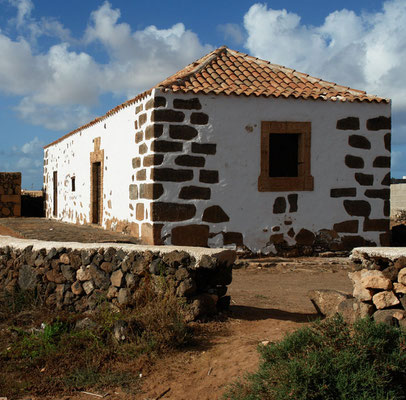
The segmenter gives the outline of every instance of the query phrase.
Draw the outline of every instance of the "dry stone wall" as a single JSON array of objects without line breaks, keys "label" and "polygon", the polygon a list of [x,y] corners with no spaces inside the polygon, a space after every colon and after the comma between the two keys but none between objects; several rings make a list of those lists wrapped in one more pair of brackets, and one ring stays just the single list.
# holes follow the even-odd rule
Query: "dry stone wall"
[{"label": "dry stone wall", "polygon": [[227,288],[232,279],[232,268],[235,258],[234,252],[229,250],[201,249],[182,247],[176,249],[172,247],[100,244],[63,243],[55,243],[0,237],[0,290],[12,291],[17,289],[32,290],[44,298],[46,304],[50,307],[73,310],[79,312],[90,311],[96,308],[98,304],[107,301],[119,307],[133,307],[134,294],[140,288],[151,282],[156,291],[165,287],[179,297],[185,298],[190,305],[189,318],[194,319],[214,314],[218,308],[227,307],[231,297],[226,296]]},{"label": "dry stone wall", "polygon": [[0,218],[11,217],[17,217],[21,216],[21,173],[17,172],[2,172],[0,175]]},{"label": "dry stone wall", "polygon": [[392,324],[399,324],[406,327],[406,252],[401,248],[357,248],[352,251],[351,259],[359,265],[358,270],[348,274],[353,284],[353,295],[356,300],[365,307],[370,307],[369,314],[373,315],[374,319],[379,322],[384,322]]}]

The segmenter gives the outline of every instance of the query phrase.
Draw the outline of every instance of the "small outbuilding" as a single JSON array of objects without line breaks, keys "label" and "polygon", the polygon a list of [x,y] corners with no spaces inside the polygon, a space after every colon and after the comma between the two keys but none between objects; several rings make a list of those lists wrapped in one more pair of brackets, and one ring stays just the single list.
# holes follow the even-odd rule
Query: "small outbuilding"
[{"label": "small outbuilding", "polygon": [[391,109],[390,100],[329,82],[221,46],[150,89],[48,145],[44,149],[44,178],[47,217],[78,224],[98,224],[105,228],[129,233],[150,244],[242,247],[257,252],[296,255],[328,250],[340,250],[369,245],[386,245],[388,241],[389,221]]}]

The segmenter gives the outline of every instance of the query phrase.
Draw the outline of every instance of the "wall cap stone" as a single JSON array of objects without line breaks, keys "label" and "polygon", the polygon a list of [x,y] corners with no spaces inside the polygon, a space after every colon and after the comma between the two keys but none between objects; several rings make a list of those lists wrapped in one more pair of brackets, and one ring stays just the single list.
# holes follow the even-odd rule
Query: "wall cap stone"
[{"label": "wall cap stone", "polygon": [[394,261],[401,257],[406,257],[406,247],[357,247],[352,250],[350,257],[351,260],[356,261],[360,261],[364,259],[371,259],[375,258],[380,259],[386,259]]},{"label": "wall cap stone", "polygon": [[132,251],[141,252],[150,251],[162,255],[170,253],[174,251],[184,251],[188,253],[197,260],[194,268],[200,268],[200,261],[204,260],[208,257],[216,258],[220,263],[224,263],[228,266],[232,265],[236,258],[236,253],[232,250],[220,248],[206,248],[198,247],[176,246],[164,246],[138,245],[123,243],[89,243],[67,242],[59,242],[43,241],[31,239],[20,239],[8,236],[0,236],[0,247],[4,247],[8,246],[14,249],[23,250],[31,245],[33,251],[44,249],[48,251],[53,248],[57,249],[62,247],[67,249],[78,250],[90,250],[107,249],[111,247],[124,250],[128,252]]}]

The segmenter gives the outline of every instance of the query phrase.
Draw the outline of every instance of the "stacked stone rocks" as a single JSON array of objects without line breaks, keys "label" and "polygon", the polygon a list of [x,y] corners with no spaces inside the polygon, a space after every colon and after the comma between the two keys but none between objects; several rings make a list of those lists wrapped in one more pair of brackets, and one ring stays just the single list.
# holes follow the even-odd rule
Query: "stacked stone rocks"
[{"label": "stacked stone rocks", "polygon": [[393,257],[387,254],[381,253],[377,250],[375,251],[364,249],[354,249],[351,258],[358,264],[360,269],[354,272],[348,274],[353,283],[353,296],[362,303],[370,307],[370,314],[373,314],[374,319],[380,322],[387,322],[401,325],[406,327],[406,257],[398,256]]},{"label": "stacked stone rocks", "polygon": [[9,217],[17,217],[21,216],[21,173],[8,173],[4,172],[0,174],[0,218]]},{"label": "stacked stone rocks", "polygon": [[150,250],[137,250],[137,246],[130,246],[124,249],[119,247],[83,248],[35,248],[31,246],[16,248],[5,246],[0,247],[0,290],[12,291],[18,288],[25,290],[33,290],[45,300],[47,306],[81,312],[93,310],[106,300],[119,307],[134,307],[135,292],[149,283],[153,289],[160,291],[164,288],[179,297],[185,298],[190,305],[188,312],[188,319],[196,319],[215,314],[217,310],[226,307],[230,300],[230,296],[225,296],[232,279],[232,267],[235,256],[231,251],[219,252],[220,256],[203,253],[198,259],[186,251],[171,251],[166,253]]}]

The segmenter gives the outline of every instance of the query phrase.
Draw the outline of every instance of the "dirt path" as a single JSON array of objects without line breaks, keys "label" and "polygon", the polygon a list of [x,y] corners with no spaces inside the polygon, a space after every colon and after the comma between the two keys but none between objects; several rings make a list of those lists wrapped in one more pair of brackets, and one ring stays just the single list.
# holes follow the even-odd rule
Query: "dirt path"
[{"label": "dirt path", "polygon": [[170,388],[164,399],[212,400],[220,398],[226,386],[246,372],[255,370],[258,362],[257,344],[266,340],[273,342],[280,340],[284,334],[294,330],[316,317],[315,311],[306,294],[308,290],[318,288],[335,289],[350,293],[351,285],[346,273],[352,267],[346,259],[313,259],[284,260],[268,268],[258,268],[254,262],[247,268],[235,270],[233,282],[230,288],[230,293],[232,297],[231,316],[227,322],[206,324],[209,330],[219,329],[208,340],[207,347],[197,351],[191,351],[169,359],[159,361],[151,371],[143,375],[144,383],[142,393],[136,399],[154,399]]}]

